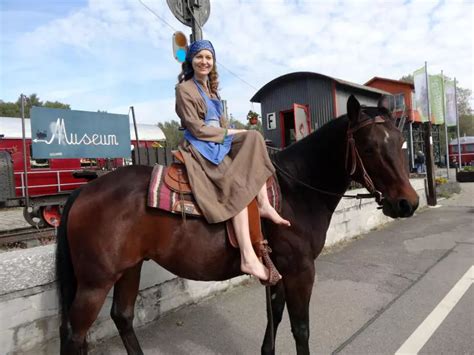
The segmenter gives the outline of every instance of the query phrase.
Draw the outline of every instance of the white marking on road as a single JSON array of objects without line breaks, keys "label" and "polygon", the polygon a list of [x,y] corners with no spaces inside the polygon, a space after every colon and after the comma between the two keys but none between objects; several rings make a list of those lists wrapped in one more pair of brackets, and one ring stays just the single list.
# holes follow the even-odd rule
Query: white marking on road
[{"label": "white marking on road", "polygon": [[474,265],[469,268],[469,269],[430,314],[425,319],[405,342],[395,353],[395,355],[417,354],[430,338],[439,326],[473,283],[474,281]]}]

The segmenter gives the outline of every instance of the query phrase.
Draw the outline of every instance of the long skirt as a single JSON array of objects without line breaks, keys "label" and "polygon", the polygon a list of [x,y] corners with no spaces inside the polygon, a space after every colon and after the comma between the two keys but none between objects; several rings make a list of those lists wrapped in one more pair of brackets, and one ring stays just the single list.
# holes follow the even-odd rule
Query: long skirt
[{"label": "long skirt", "polygon": [[186,140],[180,145],[179,150],[183,155],[193,193],[204,216],[209,223],[217,223],[225,221],[235,216],[247,206],[256,196],[269,177],[273,174],[275,170],[268,155],[262,135],[256,131],[246,131],[234,135],[230,152],[219,165],[215,165],[202,156],[197,149]]}]

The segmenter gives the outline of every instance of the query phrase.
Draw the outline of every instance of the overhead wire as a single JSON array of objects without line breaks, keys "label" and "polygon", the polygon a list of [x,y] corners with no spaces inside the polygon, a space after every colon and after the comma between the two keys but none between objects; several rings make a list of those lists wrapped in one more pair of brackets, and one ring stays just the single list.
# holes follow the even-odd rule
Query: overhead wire
[{"label": "overhead wire", "polygon": [[[222,63],[216,60],[216,62],[219,66],[223,68],[229,73],[242,82],[250,87],[255,90],[259,90],[257,88],[239,76],[227,67]],[[174,31],[178,31],[178,30],[168,23],[165,19],[160,16],[152,9],[145,4],[142,0],[138,0],[142,5],[143,6],[161,21],[164,23]],[[193,12],[188,8],[194,20],[201,30],[202,30],[202,28],[199,23],[194,16]]]}]

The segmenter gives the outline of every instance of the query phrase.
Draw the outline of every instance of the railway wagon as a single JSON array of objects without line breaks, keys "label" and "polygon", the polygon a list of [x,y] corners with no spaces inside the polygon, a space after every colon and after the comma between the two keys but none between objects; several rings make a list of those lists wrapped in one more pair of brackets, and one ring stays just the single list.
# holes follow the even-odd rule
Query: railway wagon
[{"label": "railway wagon", "polygon": [[474,136],[463,136],[465,137],[460,137],[458,146],[458,139],[456,138],[451,140],[449,144],[449,158],[451,164],[457,165],[459,160],[459,145],[461,149],[461,165],[463,166],[470,165],[474,165]]},{"label": "railway wagon", "polygon": [[[100,175],[115,168],[132,163],[132,156],[128,159],[117,158],[113,159],[94,158],[54,159],[32,159],[31,154],[31,137],[30,120],[25,118],[25,132],[26,152],[24,156],[22,133],[22,120],[18,118],[0,117],[0,208],[24,206],[24,217],[32,226],[54,226],[58,224],[62,206],[70,192],[86,183],[88,174]],[[139,143],[140,149],[154,148],[163,144],[165,140],[164,134],[158,126],[149,124],[137,124]],[[136,140],[131,140],[131,154],[137,146]],[[134,125],[130,126],[131,137],[135,137]]]}]

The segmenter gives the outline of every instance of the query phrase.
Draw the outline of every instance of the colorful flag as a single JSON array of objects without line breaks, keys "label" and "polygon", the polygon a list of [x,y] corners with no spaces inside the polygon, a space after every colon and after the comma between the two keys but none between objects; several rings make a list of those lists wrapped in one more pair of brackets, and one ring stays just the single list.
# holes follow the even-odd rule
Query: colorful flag
[{"label": "colorful flag", "polygon": [[428,122],[428,89],[426,83],[426,76],[425,67],[422,67],[414,72],[413,75],[415,90],[415,106],[421,121],[422,122]]},{"label": "colorful flag", "polygon": [[455,88],[454,81],[450,80],[446,80],[444,87],[445,85],[446,107],[446,123],[448,127],[452,126],[456,126],[457,122],[456,117],[456,111],[455,92]]},{"label": "colorful flag", "polygon": [[443,77],[439,74],[437,75],[429,75],[429,83],[430,87],[429,94],[430,112],[431,116],[431,122],[434,124],[444,124],[444,115],[443,104],[444,106],[443,97]]}]

